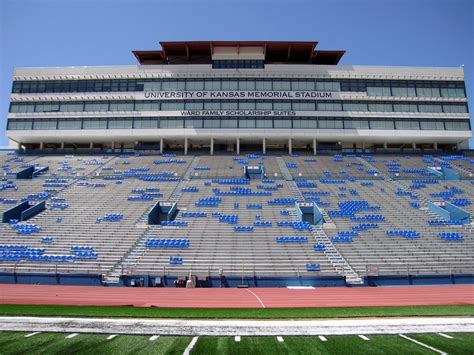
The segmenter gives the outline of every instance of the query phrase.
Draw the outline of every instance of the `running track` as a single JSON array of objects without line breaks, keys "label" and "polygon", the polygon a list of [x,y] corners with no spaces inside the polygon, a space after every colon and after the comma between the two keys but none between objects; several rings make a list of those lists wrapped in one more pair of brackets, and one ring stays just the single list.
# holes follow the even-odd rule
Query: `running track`
[{"label": "running track", "polygon": [[416,305],[465,304],[474,304],[474,285],[419,286],[365,287],[348,288],[344,287],[326,287],[310,289],[266,288],[250,288],[246,289],[230,288],[204,288],[192,289],[158,288],[104,287],[96,286],[14,285],[1,284],[0,289],[0,304],[50,304],[73,305],[129,305],[145,307],[155,306],[160,307],[227,308],[296,307],[333,307],[356,306],[393,306]]}]

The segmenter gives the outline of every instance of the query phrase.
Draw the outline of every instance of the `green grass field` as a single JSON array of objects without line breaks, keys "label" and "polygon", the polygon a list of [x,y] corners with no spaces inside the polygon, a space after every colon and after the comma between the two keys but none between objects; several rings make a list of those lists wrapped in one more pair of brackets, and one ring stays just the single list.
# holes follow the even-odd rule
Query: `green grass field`
[{"label": "green grass field", "polygon": [[[221,355],[232,354],[335,354],[434,354],[434,352],[421,346],[395,335],[374,335],[369,337],[368,341],[364,340],[357,336],[328,336],[326,342],[321,341],[317,336],[284,337],[282,342],[277,341],[276,337],[242,337],[240,342],[235,342],[234,337],[200,337],[190,354],[217,354]],[[182,354],[192,339],[191,337],[177,337],[163,336],[153,341],[147,336],[119,335],[111,340],[107,340],[108,334],[80,334],[73,338],[66,340],[67,333],[41,333],[31,337],[25,338],[26,333],[16,332],[2,332],[0,336],[0,354],[138,354]],[[472,354],[474,347],[474,334],[456,333],[451,335],[454,339],[447,339],[437,334],[417,334],[408,336],[423,343],[450,354]]]},{"label": "green grass field", "polygon": [[456,305],[377,307],[338,307],[316,308],[236,308],[147,308],[123,306],[71,306],[49,305],[0,305],[0,315],[7,316],[69,316],[102,317],[181,318],[208,318],[249,319],[258,318],[262,319],[293,318],[324,318],[402,316],[474,316],[474,305]]}]

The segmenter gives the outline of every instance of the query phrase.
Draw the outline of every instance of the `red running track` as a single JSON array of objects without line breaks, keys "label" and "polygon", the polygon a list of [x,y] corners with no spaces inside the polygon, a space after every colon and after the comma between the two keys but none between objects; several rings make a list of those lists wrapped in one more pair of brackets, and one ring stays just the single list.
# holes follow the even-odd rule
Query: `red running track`
[{"label": "red running track", "polygon": [[147,288],[80,286],[20,285],[8,285],[2,284],[0,288],[0,304],[49,304],[72,305],[129,305],[145,307],[155,306],[160,307],[228,308],[295,307],[335,307],[358,306],[388,306],[466,304],[474,304],[474,285],[416,286],[370,287],[347,288],[343,287],[326,287],[310,289],[266,288],[250,288],[246,289],[228,288],[205,288],[189,289],[167,288]]}]

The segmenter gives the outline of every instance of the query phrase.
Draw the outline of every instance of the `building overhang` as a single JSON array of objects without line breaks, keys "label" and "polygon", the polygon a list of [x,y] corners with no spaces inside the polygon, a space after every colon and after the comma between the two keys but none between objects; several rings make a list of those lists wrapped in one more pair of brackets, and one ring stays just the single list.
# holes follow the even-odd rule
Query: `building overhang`
[{"label": "building overhang", "polygon": [[[235,59],[235,53],[239,54],[254,47],[254,55],[259,52],[259,59],[263,59],[266,64],[304,64],[327,65],[337,65],[345,52],[344,50],[315,50],[318,42],[312,41],[180,41],[178,42],[160,42],[162,50],[134,50],[132,52],[141,65],[166,64],[211,64],[217,53],[220,52],[219,59]],[[221,53],[233,53],[227,58]]]}]

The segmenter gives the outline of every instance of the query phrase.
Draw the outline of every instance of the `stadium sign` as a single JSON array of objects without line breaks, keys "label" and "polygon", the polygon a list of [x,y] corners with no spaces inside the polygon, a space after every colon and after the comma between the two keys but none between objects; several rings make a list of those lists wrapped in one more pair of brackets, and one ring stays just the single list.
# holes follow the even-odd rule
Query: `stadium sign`
[{"label": "stadium sign", "polygon": [[296,111],[270,110],[187,110],[183,111],[179,111],[179,116],[202,116],[206,117],[213,116],[275,116],[283,117],[290,116],[296,116]]},{"label": "stadium sign", "polygon": [[295,99],[299,100],[324,99],[340,99],[340,95],[339,92],[318,91],[145,91],[145,92],[135,94],[135,100],[164,100],[187,99],[281,99],[290,100]]}]

